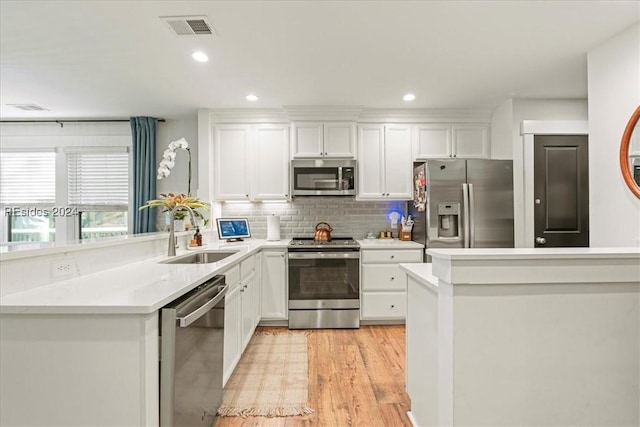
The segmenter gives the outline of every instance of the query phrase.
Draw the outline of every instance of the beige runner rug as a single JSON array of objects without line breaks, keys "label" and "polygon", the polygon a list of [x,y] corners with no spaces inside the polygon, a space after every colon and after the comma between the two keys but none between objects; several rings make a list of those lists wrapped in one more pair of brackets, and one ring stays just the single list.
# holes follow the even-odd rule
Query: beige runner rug
[{"label": "beige runner rug", "polygon": [[278,417],[310,414],[314,411],[307,407],[308,387],[307,333],[283,332],[285,333],[256,332],[252,338],[235,370],[226,385],[222,404],[218,411],[219,416],[255,416]]}]

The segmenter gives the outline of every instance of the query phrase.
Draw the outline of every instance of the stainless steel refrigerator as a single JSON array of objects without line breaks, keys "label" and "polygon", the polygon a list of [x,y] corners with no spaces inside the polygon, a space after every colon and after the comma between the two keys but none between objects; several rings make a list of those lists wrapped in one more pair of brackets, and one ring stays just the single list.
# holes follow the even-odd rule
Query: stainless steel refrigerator
[{"label": "stainless steel refrigerator", "polygon": [[423,244],[428,248],[467,248],[514,247],[514,227],[513,168],[511,160],[491,160],[435,159],[414,164],[414,200],[409,203],[408,212],[415,221],[412,232],[413,240]]}]

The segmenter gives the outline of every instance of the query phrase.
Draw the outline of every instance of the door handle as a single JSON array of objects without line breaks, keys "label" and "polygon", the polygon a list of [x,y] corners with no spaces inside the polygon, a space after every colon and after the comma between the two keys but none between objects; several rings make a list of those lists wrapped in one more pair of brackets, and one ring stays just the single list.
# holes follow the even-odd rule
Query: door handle
[{"label": "door handle", "polygon": [[467,183],[463,183],[462,186],[463,198],[462,196],[463,210],[462,214],[463,224],[463,248],[469,248],[470,240],[470,222],[469,218],[470,214],[469,199],[469,187]]},{"label": "door handle", "polygon": [[473,187],[473,184],[469,183],[468,186],[468,218],[469,240],[469,248],[475,248],[475,199]]},{"label": "door handle", "polygon": [[537,244],[542,245],[546,244],[546,239],[543,237],[535,237],[537,238],[535,240]]}]

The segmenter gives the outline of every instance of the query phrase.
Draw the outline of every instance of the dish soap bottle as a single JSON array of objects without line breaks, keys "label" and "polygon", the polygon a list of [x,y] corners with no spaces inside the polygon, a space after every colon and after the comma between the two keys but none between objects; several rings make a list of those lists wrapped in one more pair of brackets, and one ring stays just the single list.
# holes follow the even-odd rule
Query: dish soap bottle
[{"label": "dish soap bottle", "polygon": [[200,232],[199,227],[196,227],[196,232],[194,235],[194,239],[196,240],[197,244],[197,246],[202,246],[202,235]]}]

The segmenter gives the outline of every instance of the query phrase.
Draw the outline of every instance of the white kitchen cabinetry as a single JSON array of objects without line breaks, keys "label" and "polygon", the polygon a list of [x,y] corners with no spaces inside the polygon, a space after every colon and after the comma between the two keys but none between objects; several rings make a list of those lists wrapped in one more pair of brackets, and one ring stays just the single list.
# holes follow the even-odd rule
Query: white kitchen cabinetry
[{"label": "white kitchen cabinetry", "polygon": [[223,380],[225,384],[240,359],[241,350],[240,341],[241,333],[240,322],[241,318],[240,293],[240,266],[237,265],[225,273],[225,279],[228,289],[225,297],[224,342],[223,365]]},{"label": "white kitchen cabinetry", "polygon": [[215,125],[214,156],[214,198],[218,201],[229,201],[238,200],[253,201],[276,200],[284,201],[289,199],[289,128],[287,124],[240,124],[238,125]]},{"label": "white kitchen cabinetry", "polygon": [[386,249],[382,250],[370,249],[361,249],[361,288],[362,292],[361,311],[361,317],[362,321],[371,320],[382,321],[387,320],[392,321],[405,320],[406,314],[406,274],[399,267],[398,263],[421,263],[423,258],[421,249]]},{"label": "white kitchen cabinetry", "polygon": [[351,122],[297,122],[293,124],[292,131],[293,158],[355,158],[355,124]]},{"label": "white kitchen cabinetry", "polygon": [[450,157],[452,155],[451,128],[450,124],[420,124],[414,126],[414,136],[413,151],[415,159],[440,158]]},{"label": "white kitchen cabinetry", "polygon": [[250,184],[249,173],[251,165],[251,153],[252,130],[251,125],[217,125],[215,129],[214,152],[214,191],[216,200],[250,200]]},{"label": "white kitchen cabinetry", "polygon": [[464,158],[489,158],[489,125],[483,124],[419,124],[414,127],[413,158],[417,160],[433,158],[445,158],[449,157]]},{"label": "white kitchen cabinetry", "polygon": [[256,309],[255,311],[257,297],[256,274],[254,271],[242,281],[242,286],[240,290],[242,318],[241,332],[242,334],[242,349],[244,350],[249,342],[256,326]]},{"label": "white kitchen cabinetry", "polygon": [[412,178],[411,129],[410,125],[361,125],[359,129],[358,148],[358,193],[357,198],[363,200],[400,200],[412,198]]},{"label": "white kitchen cabinetry", "polygon": [[235,368],[254,331],[259,319],[259,313],[256,309],[259,296],[256,280],[256,254],[242,261],[225,273],[225,281],[229,287],[225,299],[225,317],[223,371],[224,371],[223,380],[225,384]]},{"label": "white kitchen cabinetry", "polygon": [[252,170],[253,183],[252,200],[287,200],[289,196],[289,125],[260,124],[255,126],[255,158]]},{"label": "white kitchen cabinetry", "polygon": [[284,250],[266,250],[262,252],[262,279],[261,316],[262,320],[288,320],[288,303],[286,269],[286,256]]},{"label": "white kitchen cabinetry", "polygon": [[257,311],[257,300],[259,295],[256,282],[256,260],[257,256],[252,256],[240,262],[241,279],[240,283],[241,287],[241,308],[242,312],[241,319],[241,326],[242,340],[241,338],[242,351],[245,349],[255,329],[259,320],[259,314]]}]

